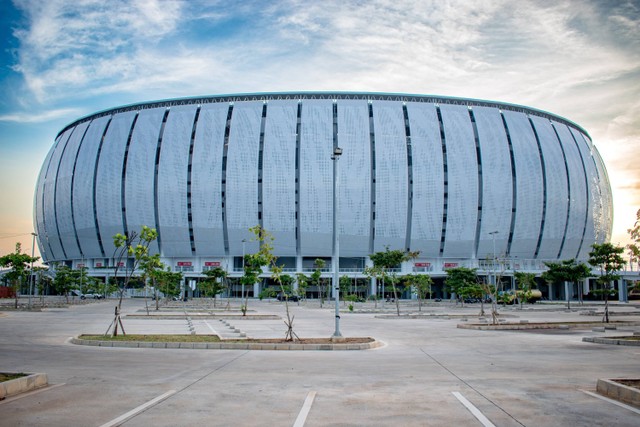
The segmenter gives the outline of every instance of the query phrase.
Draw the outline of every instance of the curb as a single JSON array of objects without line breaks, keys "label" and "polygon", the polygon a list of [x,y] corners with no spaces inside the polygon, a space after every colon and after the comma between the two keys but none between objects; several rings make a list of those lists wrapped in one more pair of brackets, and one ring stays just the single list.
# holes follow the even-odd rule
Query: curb
[{"label": "curb", "polygon": [[617,382],[625,379],[616,379],[612,380],[602,379],[598,379],[596,391],[602,395],[640,408],[640,390]]},{"label": "curb", "polygon": [[3,382],[0,382],[0,400],[22,393],[46,386],[48,385],[48,379],[47,374],[41,373],[34,373],[23,377]]},{"label": "curb", "polygon": [[[488,330],[519,330],[542,329],[566,329],[601,327],[603,322],[585,322],[581,323],[573,322],[560,322],[554,323],[548,322],[546,323],[504,323],[495,325],[489,324],[458,324],[456,328],[465,329]],[[635,322],[619,322],[611,323],[608,325],[617,326],[636,326],[640,325],[640,322]]]},{"label": "curb", "polygon": [[623,339],[627,337],[583,337],[582,340],[584,342],[588,342],[595,343],[612,345],[635,346],[640,346],[640,340],[629,340]]},{"label": "curb", "polygon": [[188,315],[182,314],[170,314],[154,315],[132,314],[125,315],[126,318],[152,320],[172,320],[183,319],[187,317],[194,319],[224,319],[247,320],[278,320],[282,318],[277,315],[250,315],[244,316],[238,315],[204,314],[199,314],[189,313]]},{"label": "curb", "polygon": [[169,343],[161,342],[140,342],[136,341],[124,342],[86,340],[74,337],[70,339],[71,344],[103,347],[136,348],[188,349],[227,350],[278,350],[301,351],[334,351],[357,350],[367,350],[381,347],[385,344],[376,340],[366,343],[325,343],[321,344],[283,343],[236,342],[213,342],[209,343],[195,342],[173,342]]}]

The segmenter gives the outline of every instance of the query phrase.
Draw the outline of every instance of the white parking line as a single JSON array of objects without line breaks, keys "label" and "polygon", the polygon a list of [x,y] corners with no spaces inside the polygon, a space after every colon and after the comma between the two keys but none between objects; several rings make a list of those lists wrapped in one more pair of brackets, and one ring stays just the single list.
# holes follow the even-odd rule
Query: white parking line
[{"label": "white parking line", "polygon": [[202,321],[206,324],[206,325],[212,332],[213,334],[217,335],[217,333],[213,327],[205,320]]},{"label": "white parking line", "polygon": [[585,390],[580,390],[589,395],[616,405],[629,410],[638,414],[640,414],[640,410],[620,402],[592,392]]},{"label": "white parking line", "polygon": [[120,425],[147,409],[157,404],[166,399],[172,395],[176,393],[176,390],[171,390],[139,406],[117,418],[106,423],[100,427],[115,427]]},{"label": "white parking line", "polygon": [[305,423],[308,414],[311,408],[313,401],[317,392],[312,391],[308,393],[302,408],[293,426],[294,427],[303,427]]},{"label": "white parking line", "polygon": [[463,396],[458,392],[451,392],[480,422],[486,427],[495,427],[495,425],[487,418],[470,402]]}]

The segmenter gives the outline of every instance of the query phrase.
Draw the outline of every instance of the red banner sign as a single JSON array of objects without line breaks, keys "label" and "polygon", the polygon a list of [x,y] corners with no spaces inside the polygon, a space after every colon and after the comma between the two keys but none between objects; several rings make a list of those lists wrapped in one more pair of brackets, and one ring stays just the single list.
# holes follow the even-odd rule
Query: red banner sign
[{"label": "red banner sign", "polygon": [[428,262],[417,262],[413,265],[416,267],[429,267],[432,265]]},{"label": "red banner sign", "polygon": [[118,267],[122,267],[126,264],[123,262],[119,262],[118,265]]},{"label": "red banner sign", "polygon": [[84,268],[85,266],[85,264],[77,264],[77,267],[80,268]]},{"label": "red banner sign", "polygon": [[444,268],[454,268],[458,266],[458,263],[444,263]]},{"label": "red banner sign", "polygon": [[204,265],[208,267],[218,267],[222,264],[219,262],[205,262]]},{"label": "red banner sign", "polygon": [[188,266],[192,266],[192,262],[177,262],[177,266],[181,267]]},{"label": "red banner sign", "polygon": [[101,262],[96,262],[95,265],[95,267],[101,267],[103,266]]}]

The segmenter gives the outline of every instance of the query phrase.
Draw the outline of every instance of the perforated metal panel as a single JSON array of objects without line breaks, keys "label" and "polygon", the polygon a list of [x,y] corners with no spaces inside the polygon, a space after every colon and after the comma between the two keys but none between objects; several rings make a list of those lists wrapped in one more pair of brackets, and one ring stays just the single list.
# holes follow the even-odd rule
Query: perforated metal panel
[{"label": "perforated metal panel", "polygon": [[52,260],[61,260],[65,259],[58,232],[56,216],[56,205],[55,201],[56,195],[56,185],[60,162],[68,141],[72,134],[75,128],[71,128],[64,133],[58,141],[51,157],[50,166],[46,174],[44,192],[45,233],[44,238],[50,250]]},{"label": "perforated metal panel", "polygon": [[545,168],[547,193],[545,221],[543,235],[538,255],[538,259],[547,259],[552,260],[557,258],[565,231],[567,223],[568,195],[567,173],[560,143],[548,119],[535,116],[530,116],[539,138],[542,151],[542,156]]},{"label": "perforated metal panel", "polygon": [[136,112],[130,111],[114,115],[104,140],[98,165],[96,179],[96,207],[98,222],[102,239],[102,243],[107,257],[112,257],[114,253],[113,236],[118,233],[125,233],[122,215],[122,174],[125,148],[132,122]]},{"label": "perforated metal panel", "polygon": [[[367,101],[359,100],[355,101],[343,100],[338,102],[337,115],[338,146],[344,150],[338,162],[339,175],[338,180],[339,212],[340,250],[341,256],[361,256],[369,251],[371,212],[371,148],[369,130],[369,113]],[[329,181],[329,194],[331,194],[332,182]],[[329,170],[332,178],[332,169]]]},{"label": "perforated metal panel", "polygon": [[296,252],[295,218],[296,208],[296,186],[295,179],[296,147],[297,101],[270,101],[268,105],[268,112],[265,127],[263,154],[263,226],[274,236],[273,249],[275,255],[289,255]]},{"label": "perforated metal panel", "polygon": [[253,235],[247,230],[259,224],[258,211],[258,164],[261,118],[263,106],[263,102],[242,102],[234,106],[230,129],[226,176],[226,206],[229,247],[230,253],[242,253],[242,239],[246,240],[245,248],[247,253],[255,252],[258,248],[257,243],[252,241]]},{"label": "perforated metal panel", "polygon": [[[331,100],[304,100],[302,104],[301,119],[300,152],[300,247],[302,256],[330,256],[332,252],[332,169],[331,158],[333,147],[333,104]],[[347,244],[342,237],[343,245]]]},{"label": "perforated metal panel", "polygon": [[199,117],[194,144],[192,168],[192,210],[194,237],[198,255],[205,256],[224,256],[224,249],[221,194],[222,190],[222,162],[225,128],[229,105],[224,103],[222,104],[207,104],[202,106]]},{"label": "perforated metal panel", "polygon": [[81,259],[82,256],[76,238],[72,210],[72,189],[74,169],[80,144],[90,122],[86,122],[78,125],[69,139],[63,155],[60,161],[60,166],[56,182],[56,208],[58,229],[63,248],[68,259]]},{"label": "perforated metal panel", "polygon": [[569,172],[570,192],[570,207],[569,220],[566,233],[565,242],[560,259],[571,259],[577,257],[584,230],[585,218],[587,211],[587,199],[585,183],[585,175],[579,152],[567,126],[553,121],[553,123],[556,129],[565,152]]},{"label": "perforated metal panel", "polygon": [[[128,152],[125,181],[125,197],[127,226],[130,231],[140,232],[143,226],[156,229],[154,188],[156,152],[160,130],[165,108],[156,108],[141,111],[136,122],[132,135],[130,147]],[[155,241],[150,244],[149,249],[151,253],[158,253],[158,243]]]},{"label": "perforated metal panel", "polygon": [[592,151],[593,155],[599,175],[599,186],[602,197],[602,205],[601,220],[595,222],[597,243],[601,243],[609,241],[611,239],[613,219],[613,203],[610,182],[602,159],[596,147],[593,146]]},{"label": "perforated metal panel", "polygon": [[[584,130],[558,116],[508,104],[447,98],[390,94],[348,94],[302,93],[228,96],[173,100],[119,108],[82,119],[63,130],[46,158],[37,183],[34,204],[35,225],[44,261],[111,258],[113,234],[140,230],[142,224],[158,228],[163,256],[193,261],[196,272],[203,259],[239,256],[259,249],[248,229],[260,223],[275,236],[275,254],[284,257],[324,257],[332,254],[332,153],[334,144],[342,148],[338,177],[340,256],[362,257],[385,248],[419,250],[426,259],[474,260],[493,256],[495,240],[495,252],[501,256],[509,246],[511,258],[549,260],[586,257],[592,243],[611,238],[612,208],[611,190],[603,161]],[[125,161],[125,150],[130,131],[132,136]],[[515,165],[515,185],[512,179],[512,155]],[[162,117],[171,108],[163,128]],[[159,136],[161,151],[156,163]]]},{"label": "perforated metal panel", "polygon": [[40,253],[44,262],[47,262],[53,259],[52,253],[47,240],[48,231],[45,224],[45,208],[44,204],[45,180],[47,172],[51,166],[51,158],[61,138],[60,136],[49,151],[47,155],[40,171],[36,188],[36,195],[34,203],[35,219],[38,237],[37,240]]},{"label": "perforated metal panel", "polygon": [[602,203],[602,198],[599,187],[598,172],[591,156],[591,152],[587,143],[580,132],[572,128],[569,128],[577,144],[579,150],[582,157],[582,161],[587,180],[588,200],[586,226],[582,245],[578,257],[580,259],[589,259],[589,253],[592,249],[591,244],[596,241],[595,230],[595,222],[599,220]]},{"label": "perforated metal panel", "polygon": [[474,250],[477,219],[478,199],[478,170],[474,135],[467,106],[455,105],[440,105],[446,140],[448,176],[448,203],[446,232],[443,256],[447,258],[456,257],[468,258],[474,256]]},{"label": "perforated metal panel", "polygon": [[372,103],[375,134],[375,153],[376,193],[374,251],[384,251],[387,246],[393,249],[405,250],[407,222],[408,196],[408,164],[404,116],[401,103],[389,101],[375,101]]},{"label": "perforated metal panel", "polygon": [[172,107],[168,116],[163,136],[158,171],[158,210],[159,230],[161,238],[160,249],[163,255],[168,257],[191,256],[192,252],[190,243],[187,202],[187,185],[189,150],[196,106],[195,105]]},{"label": "perforated metal panel", "polygon": [[411,229],[411,251],[420,251],[422,257],[437,257],[439,254],[442,223],[444,192],[444,174],[442,154],[442,147],[439,124],[434,104],[409,102],[407,105],[407,109],[411,132],[412,152],[413,198]]},{"label": "perforated metal panel", "polygon": [[544,189],[540,156],[534,133],[526,115],[520,112],[504,111],[503,113],[510,133],[515,163],[517,192],[515,226],[513,232],[513,240],[510,252],[510,256],[514,258],[534,258],[541,227],[544,198]]},{"label": "perforated metal panel", "polygon": [[495,245],[495,255],[500,256],[506,253],[511,222],[512,210],[513,188],[510,153],[507,137],[499,111],[495,108],[481,107],[474,107],[473,111],[477,129],[482,163],[482,217],[479,235],[477,255],[477,259],[484,259],[493,258]]},{"label": "perforated metal panel", "polygon": [[99,258],[104,256],[101,252],[96,227],[96,219],[94,213],[94,202],[93,198],[95,179],[95,169],[99,146],[105,127],[111,116],[105,116],[91,121],[78,152],[75,173],[73,196],[73,205],[76,230],[82,251],[86,258]]}]

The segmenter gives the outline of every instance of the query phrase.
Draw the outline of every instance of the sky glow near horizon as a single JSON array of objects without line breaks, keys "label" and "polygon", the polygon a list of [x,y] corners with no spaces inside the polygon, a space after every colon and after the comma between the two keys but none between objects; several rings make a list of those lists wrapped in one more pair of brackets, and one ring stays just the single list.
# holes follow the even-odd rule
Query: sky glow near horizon
[{"label": "sky glow near horizon", "polygon": [[246,1],[96,0],[5,0],[0,3],[0,30],[5,44],[0,52],[0,177],[3,183],[0,195],[0,255],[13,251],[18,240],[26,253],[31,251],[33,195],[39,169],[59,130],[82,116],[126,104],[178,97],[255,92],[294,91],[357,91],[426,94],[475,98],[520,104],[554,113],[577,123],[591,135],[607,166],[614,197],[613,243],[627,244],[626,229],[632,226],[640,203],[640,163],[635,160],[640,147],[640,1],[484,1],[408,0]]}]

